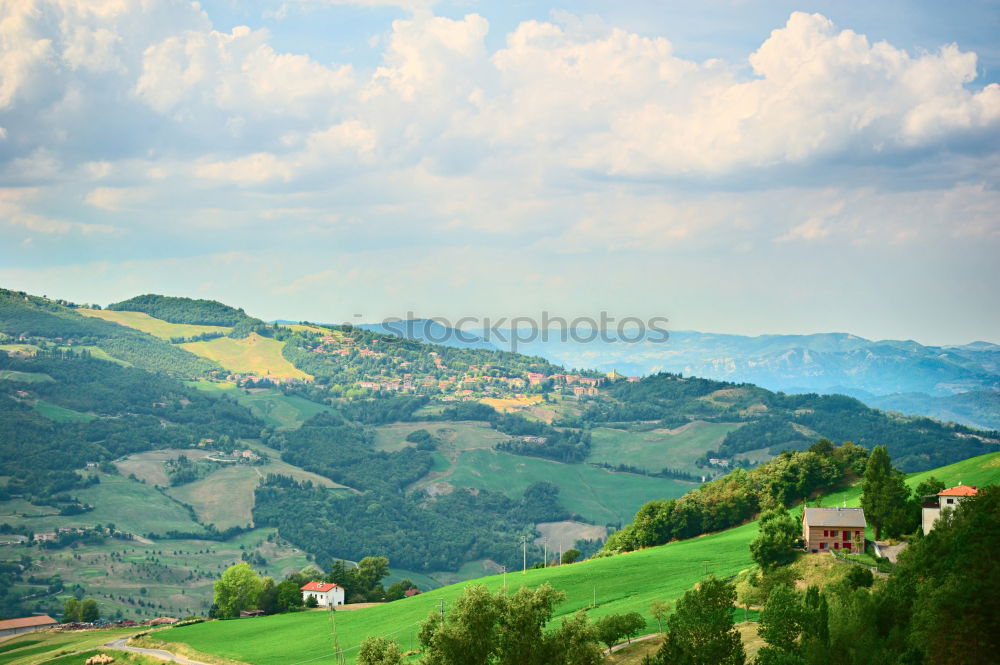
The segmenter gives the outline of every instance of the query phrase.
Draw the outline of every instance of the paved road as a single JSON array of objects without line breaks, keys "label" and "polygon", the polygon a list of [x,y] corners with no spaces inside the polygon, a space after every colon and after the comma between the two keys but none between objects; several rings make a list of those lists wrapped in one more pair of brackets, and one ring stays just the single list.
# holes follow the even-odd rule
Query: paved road
[{"label": "paved road", "polygon": [[179,655],[174,654],[168,651],[156,649],[150,649],[126,646],[126,643],[129,638],[125,637],[105,644],[106,647],[150,656],[164,660],[178,663],[181,665],[208,665],[199,661],[191,660]]},{"label": "paved road", "polygon": [[[631,644],[642,641],[647,640],[653,638],[657,636],[655,633],[634,638],[631,640]],[[630,645],[629,641],[626,641],[613,646],[610,651],[613,653],[618,651]]]}]

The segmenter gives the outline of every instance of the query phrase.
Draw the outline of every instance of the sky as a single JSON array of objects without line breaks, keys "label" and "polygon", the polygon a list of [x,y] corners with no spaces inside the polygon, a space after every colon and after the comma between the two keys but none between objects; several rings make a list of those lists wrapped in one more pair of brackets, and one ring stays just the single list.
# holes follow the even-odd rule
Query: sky
[{"label": "sky", "polygon": [[744,334],[836,332],[937,344],[1000,340],[1000,5],[996,2],[755,2],[734,0],[583,2],[379,0],[0,0],[0,286],[99,305],[147,292],[218,299],[262,318],[340,322],[413,316],[475,319],[524,316],[669,318],[671,328]]}]

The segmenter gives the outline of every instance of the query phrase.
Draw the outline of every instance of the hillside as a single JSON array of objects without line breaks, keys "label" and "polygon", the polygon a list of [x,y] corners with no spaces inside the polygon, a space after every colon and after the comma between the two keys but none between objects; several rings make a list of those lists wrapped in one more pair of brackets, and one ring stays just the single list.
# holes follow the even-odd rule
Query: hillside
[{"label": "hillside", "polygon": [[[726,578],[752,565],[747,546],[757,532],[756,521],[722,532],[619,555],[564,566],[491,576],[447,587],[382,606],[336,614],[336,632],[348,662],[353,662],[357,645],[367,634],[388,635],[397,639],[406,650],[414,643],[418,624],[431,612],[438,611],[442,600],[447,604],[457,598],[468,584],[485,584],[489,589],[533,587],[547,582],[566,594],[568,600],[557,608],[553,622],[594,605],[587,613],[593,619],[609,614],[636,611],[648,618],[645,632],[653,632],[657,625],[648,612],[652,600],[675,600],[707,573]],[[255,665],[285,665],[332,654],[332,637],[327,613],[323,610],[244,621],[212,622],[168,630],[158,636],[163,641],[213,655],[236,659]],[[994,453],[907,477],[907,484],[914,487],[930,474],[948,484],[960,481],[979,485],[1000,484],[1000,453]],[[824,497],[824,504],[839,503],[853,494],[854,488]]]},{"label": "hillside", "polygon": [[[78,530],[43,547],[65,553],[72,539],[94,560],[141,546],[178,555],[131,554],[158,559],[131,584],[40,565],[38,551],[26,545],[5,550],[2,557],[31,556],[37,581],[19,586],[32,610],[56,609],[69,583],[96,592],[111,612],[205,611],[211,588],[205,584],[182,594],[182,579],[207,579],[206,562],[190,552],[213,550],[212,567],[247,558],[278,574],[293,564],[386,555],[396,575],[418,580],[425,589],[518,564],[522,536],[529,541],[529,555],[539,557],[545,545],[595,552],[610,529],[619,528],[650,499],[672,499],[736,466],[751,467],[787,449],[802,450],[821,437],[868,446],[885,443],[901,467],[916,471],[995,449],[995,435],[929,420],[885,415],[847,397],[777,394],[756,386],[669,375],[630,380],[586,370],[570,372],[541,358],[486,349],[435,346],[357,328],[266,324],[220,302],[151,296],[110,311],[7,291],[0,293],[0,332],[6,335],[0,356],[0,522],[21,538],[62,528]],[[139,604],[141,586],[158,598],[155,608]],[[56,572],[66,576],[56,585],[37,582]],[[116,532],[150,541],[118,542]]]}]

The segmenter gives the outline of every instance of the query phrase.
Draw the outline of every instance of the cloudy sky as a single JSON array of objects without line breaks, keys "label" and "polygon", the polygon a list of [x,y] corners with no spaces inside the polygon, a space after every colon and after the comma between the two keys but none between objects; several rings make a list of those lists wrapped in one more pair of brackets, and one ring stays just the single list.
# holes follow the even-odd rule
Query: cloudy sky
[{"label": "cloudy sky", "polygon": [[859,3],[624,0],[620,2],[369,0],[0,0],[0,286],[103,305],[144,291],[221,299],[261,317],[339,321],[406,315],[472,316],[557,315],[668,316],[675,328],[751,334],[844,331],[876,338],[909,338],[928,343],[1000,342],[1000,5],[991,1]]}]

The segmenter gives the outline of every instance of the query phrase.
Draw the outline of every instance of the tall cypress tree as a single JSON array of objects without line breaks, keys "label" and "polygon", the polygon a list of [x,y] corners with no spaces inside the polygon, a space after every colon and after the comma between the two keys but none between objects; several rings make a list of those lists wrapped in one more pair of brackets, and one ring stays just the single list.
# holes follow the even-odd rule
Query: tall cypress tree
[{"label": "tall cypress tree", "polygon": [[905,528],[906,507],[910,492],[904,481],[904,476],[893,467],[885,446],[875,446],[870,454],[863,478],[861,504],[868,522],[872,525],[876,539],[880,539],[883,528],[891,527],[891,531],[898,531]]}]

